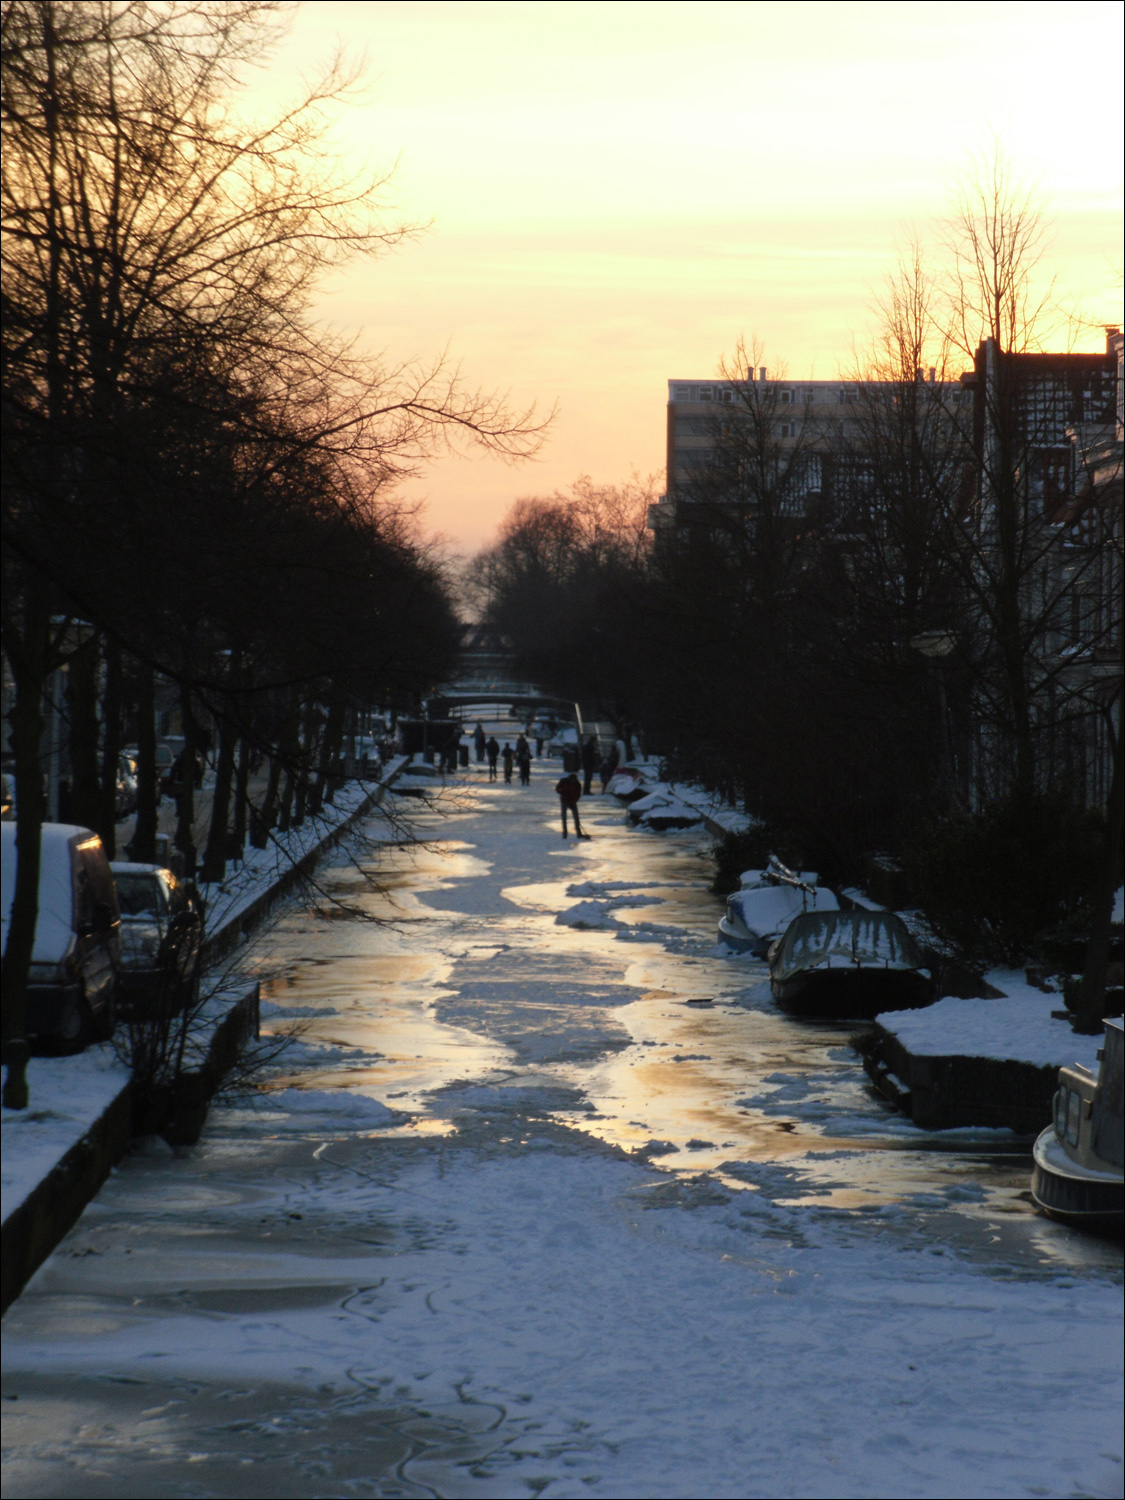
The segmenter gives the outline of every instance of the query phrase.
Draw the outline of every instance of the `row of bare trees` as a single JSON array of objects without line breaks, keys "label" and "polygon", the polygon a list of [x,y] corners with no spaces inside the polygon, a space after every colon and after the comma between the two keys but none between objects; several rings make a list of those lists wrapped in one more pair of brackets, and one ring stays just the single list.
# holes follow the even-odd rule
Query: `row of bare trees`
[{"label": "row of bare trees", "polygon": [[1105,357],[1056,358],[1038,352],[1052,331],[1038,286],[1043,219],[997,155],[983,166],[957,205],[948,258],[936,268],[912,245],[887,283],[872,348],[857,357],[828,411],[799,380],[752,378],[765,361],[762,348],[740,342],[721,369],[712,416],[686,419],[706,442],[643,527],[653,495],[579,485],[572,496],[519,502],[476,572],[492,580],[490,610],[543,680],[616,720],[639,722],[674,767],[721,790],[790,841],[794,854],[843,875],[866,850],[904,851],[936,825],[1004,806],[1029,829],[1043,800],[1104,808],[1109,832],[1097,902],[1106,922],[1121,863],[1120,651],[1122,636],[1122,509],[1120,435],[1114,433],[1114,373]]},{"label": "row of bare trees", "polygon": [[[513,458],[533,451],[541,433],[535,418],[470,389],[442,361],[387,368],[325,329],[310,312],[322,276],[347,257],[388,251],[408,232],[382,216],[380,174],[347,172],[332,149],[331,124],[357,83],[338,59],[287,105],[265,113],[245,85],[278,40],[279,7],[258,0],[4,0],[0,20],[3,175],[3,648],[14,691],[9,717],[17,796],[18,874],[3,965],[6,1104],[21,1098],[26,980],[36,920],[46,686],[61,665],[68,665],[74,816],[112,838],[114,782],[125,712],[137,723],[141,792],[135,856],[152,858],[155,834],[155,684],[158,676],[177,685],[188,760],[204,719],[217,725],[219,776],[204,873],[220,874],[232,839],[315,809],[351,704],[410,700],[440,676],[455,646],[455,621],[441,569],[390,497],[393,484],[436,450],[463,439]],[[270,757],[268,802],[248,828],[245,775],[250,754]],[[186,777],[178,841],[193,864],[190,777]]]}]

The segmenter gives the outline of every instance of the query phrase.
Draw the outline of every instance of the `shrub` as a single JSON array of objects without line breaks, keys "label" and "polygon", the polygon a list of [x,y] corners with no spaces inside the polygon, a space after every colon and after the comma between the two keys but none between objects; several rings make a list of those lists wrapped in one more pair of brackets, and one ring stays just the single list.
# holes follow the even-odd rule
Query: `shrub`
[{"label": "shrub", "polygon": [[765,823],[757,823],[746,831],[737,833],[727,832],[715,845],[713,851],[716,869],[711,888],[717,894],[727,894],[738,889],[740,875],[747,870],[764,868],[771,854],[776,854],[784,863],[799,869],[801,862],[792,837]]},{"label": "shrub", "polygon": [[949,818],[913,839],[903,864],[930,923],[970,960],[1019,965],[1047,938],[1086,930],[1090,919],[1092,894],[1104,839],[1104,819],[1094,810],[1082,809],[1058,793],[1013,793],[978,812]]}]

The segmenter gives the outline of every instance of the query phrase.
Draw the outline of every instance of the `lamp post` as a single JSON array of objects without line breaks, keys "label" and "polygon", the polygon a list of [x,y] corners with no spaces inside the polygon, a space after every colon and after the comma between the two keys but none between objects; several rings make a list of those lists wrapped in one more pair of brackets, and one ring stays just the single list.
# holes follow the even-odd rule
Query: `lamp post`
[{"label": "lamp post", "polygon": [[909,641],[910,647],[934,662],[938,685],[942,746],[942,778],[949,801],[958,800],[957,781],[957,771],[950,730],[944,667],[942,663],[956,649],[957,639],[955,632],[945,629],[933,629],[912,636]]}]

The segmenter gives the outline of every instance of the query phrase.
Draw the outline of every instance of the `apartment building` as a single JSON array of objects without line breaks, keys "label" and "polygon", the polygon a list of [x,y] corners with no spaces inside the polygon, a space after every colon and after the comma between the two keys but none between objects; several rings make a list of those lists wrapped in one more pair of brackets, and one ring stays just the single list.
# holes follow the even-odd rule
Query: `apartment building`
[{"label": "apartment building", "polygon": [[[1122,556],[1122,334],[1113,328],[1104,354],[1040,353],[999,354],[989,341],[981,344],[971,369],[954,382],[937,380],[935,370],[919,371],[910,395],[932,439],[930,477],[946,496],[971,549],[974,525],[981,587],[966,589],[959,650],[978,672],[992,630],[986,594],[1001,543],[999,513],[1005,504],[1008,528],[1016,517],[1022,647],[1034,659],[1028,669],[1045,778],[1075,786],[1090,803],[1104,804],[1112,768],[1110,722],[1120,723]],[[863,551],[880,499],[870,441],[904,397],[903,387],[834,380],[771,379],[768,369],[757,369],[743,381],[674,378],[667,383],[667,492],[649,513],[658,545],[675,546],[715,522],[717,509],[752,524],[760,475],[742,475],[738,453],[769,456],[776,485],[771,502],[802,522],[814,514],[845,554]],[[981,728],[965,758],[964,793],[976,804],[1003,780],[1004,735]],[[742,443],[735,425],[749,421],[754,437]],[[980,721],[984,727],[990,714],[982,695]]]},{"label": "apartment building", "polygon": [[[699,501],[704,479],[711,473],[731,423],[741,420],[752,410],[769,432],[760,431],[759,441],[774,442],[780,462],[785,462],[787,452],[801,448],[804,459],[792,476],[794,506],[854,481],[857,457],[862,468],[863,429],[870,416],[870,387],[843,380],[799,380],[771,377],[766,367],[749,371],[746,381],[679,379],[669,380],[666,422],[666,493],[650,512],[649,526],[662,535],[692,522],[691,506]],[[919,372],[919,380],[953,409],[972,398],[958,386],[936,381],[936,371]]]},{"label": "apartment building", "polygon": [[[1106,353],[1000,353],[990,339],[981,344],[966,382],[974,398],[972,431],[981,532],[981,565],[997,573],[1010,562],[1002,554],[1020,550],[1020,609],[1034,692],[1033,715],[1041,741],[1040,765],[1049,781],[1062,776],[1092,804],[1105,803],[1112,771],[1112,740],[1120,731],[1122,636],[1122,334],[1107,328]],[[1005,544],[1001,514],[1006,505],[1008,539]],[[987,760],[987,737],[980,744]]]}]

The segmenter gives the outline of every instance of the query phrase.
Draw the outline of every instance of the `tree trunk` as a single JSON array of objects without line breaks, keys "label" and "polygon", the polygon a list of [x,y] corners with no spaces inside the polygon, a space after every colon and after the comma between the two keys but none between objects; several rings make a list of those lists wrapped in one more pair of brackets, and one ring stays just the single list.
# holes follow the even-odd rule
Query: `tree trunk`
[{"label": "tree trunk", "polygon": [[181,687],[181,700],[184,740],[175,844],[183,856],[185,878],[193,879],[196,872],[196,849],[194,837],[195,800],[194,795],[197,758],[197,726],[191,708],[189,688]]},{"label": "tree trunk", "polygon": [[100,801],[97,826],[109,860],[116,857],[116,793],[118,758],[121,746],[122,677],[120,648],[108,639],[104,646],[105,680],[102,720],[101,774]]},{"label": "tree trunk", "polygon": [[341,696],[333,699],[321,739],[317,777],[311,793],[309,811],[314,816],[321,811],[329,778],[329,769],[338,754],[342,741],[344,722],[345,704]]},{"label": "tree trunk", "polygon": [[285,768],[284,788],[282,793],[278,823],[279,832],[286,833],[293,825],[293,810],[295,786],[297,777],[291,761]]},{"label": "tree trunk", "polygon": [[138,802],[134,835],[130,848],[131,857],[140,863],[154,863],[156,859],[156,840],[158,817],[158,787],[156,757],[155,692],[153,668],[142,664],[137,678],[138,750]]},{"label": "tree trunk", "polygon": [[98,681],[100,658],[100,638],[93,633],[70,657],[66,694],[70,718],[69,749],[71,764],[71,819],[77,824],[97,831],[102,808],[98,753],[99,730],[98,707]]},{"label": "tree trunk", "polygon": [[7,1071],[1,1099],[6,1108],[23,1109],[28,1105],[26,1019],[27,985],[37,926],[42,827],[45,805],[40,749],[43,727],[43,687],[48,675],[50,626],[46,587],[37,579],[29,587],[24,617],[24,638],[18,645],[9,636],[7,652],[15,686],[15,698],[10,714],[10,741],[15,760],[17,804],[16,833],[16,876],[7,938],[2,961],[2,1013],[3,1061]]},{"label": "tree trunk", "polygon": [[201,879],[207,883],[219,883],[225,878],[229,827],[230,800],[234,770],[237,733],[229,715],[231,694],[224,695],[223,716],[219,726],[219,747],[208,837],[201,868]]},{"label": "tree trunk", "polygon": [[270,833],[277,815],[278,800],[283,766],[283,758],[280,752],[271,756],[266,792],[261,807],[253,811],[250,822],[250,841],[254,848],[263,849],[267,847]]},{"label": "tree trunk", "polygon": [[233,825],[227,851],[228,857],[239,861],[243,859],[246,841],[249,810],[249,767],[251,748],[245,733],[240,739],[235,784],[235,801]]},{"label": "tree trunk", "polygon": [[309,779],[311,760],[316,748],[316,722],[315,701],[311,698],[306,708],[304,728],[300,738],[295,759],[296,775],[294,791],[295,795],[291,826],[301,827],[306,815],[310,788]]}]

